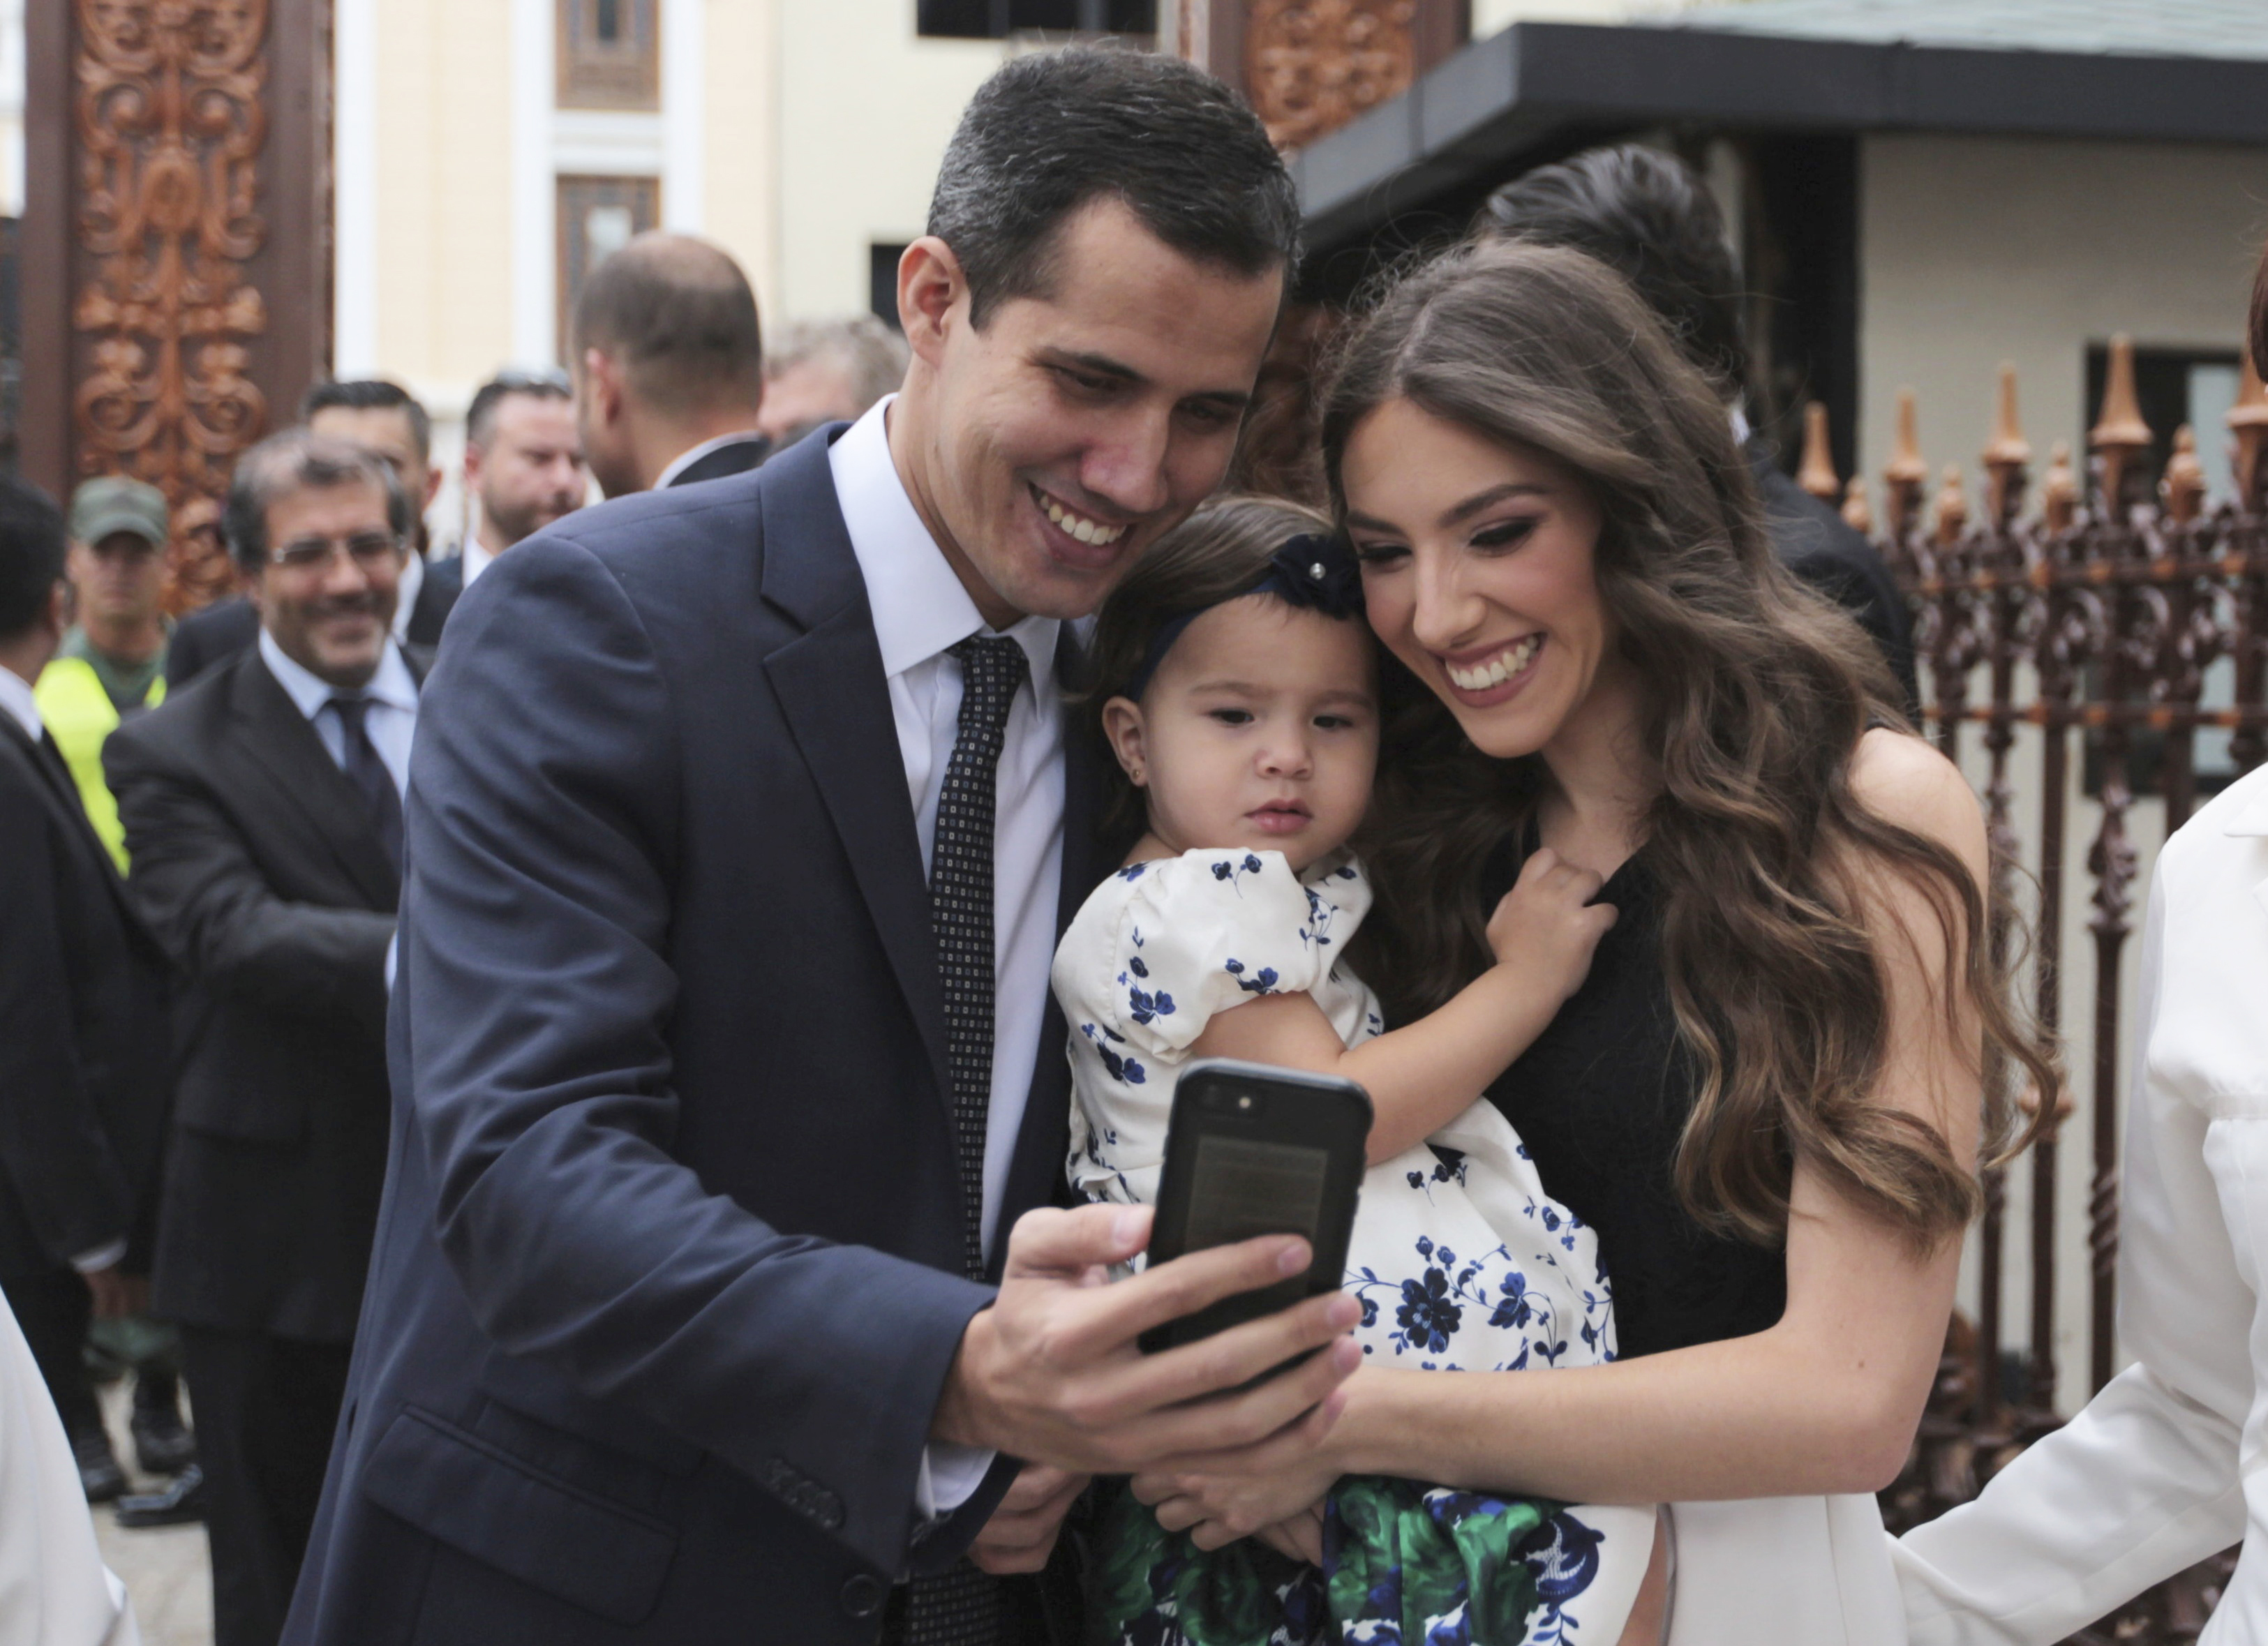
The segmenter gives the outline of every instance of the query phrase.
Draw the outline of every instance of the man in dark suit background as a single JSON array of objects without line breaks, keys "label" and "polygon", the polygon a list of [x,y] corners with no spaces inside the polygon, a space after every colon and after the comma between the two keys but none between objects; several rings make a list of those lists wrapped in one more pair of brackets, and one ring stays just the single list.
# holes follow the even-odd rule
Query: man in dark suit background
[{"label": "man in dark suit background", "polygon": [[471,1640],[990,1646],[1048,1638],[1028,1583],[1086,1474],[1174,1457],[1225,1467],[1264,1436],[1294,1457],[1327,1427],[1353,1353],[1354,1299],[1322,1297],[1186,1349],[1140,1356],[1142,1328],[1306,1266],[1305,1246],[1285,1236],[1187,1256],[1110,1287],[1093,1283],[1147,1240],[1146,1211],[1100,1206],[1062,1211],[1069,1082],[1047,972],[1060,929],[1101,875],[1090,780],[1068,756],[1058,677],[1070,626],[1224,475],[1280,304],[1297,238],[1297,200],[1265,131],[1230,91],[1177,58],[1081,49],[1016,59],[978,92],[946,156],[925,234],[901,261],[898,299],[914,356],[902,394],[749,474],[589,509],[512,550],[453,617],[416,755],[406,900],[391,1037],[396,1106],[393,1165],[350,1397],[287,1638],[298,1646]]},{"label": "man in dark suit background", "polygon": [[1783,473],[1766,443],[1749,434],[1742,409],[1749,363],[1741,310],[1742,286],[1720,211],[1703,179],[1674,156],[1638,143],[1593,150],[1528,173],[1497,191],[1482,210],[1484,230],[1580,249],[1615,268],[1667,322],[1690,357],[1721,387],[1745,446],[1775,551],[1791,572],[1850,613],[1874,640],[1903,689],[1906,713],[1918,715],[1919,697],[1908,606],[1886,564],[1866,539]]},{"label": "man in dark suit background", "polygon": [[121,1318],[137,1312],[147,1286],[150,1207],[163,1136],[172,1069],[166,959],[129,905],[107,847],[96,836],[63,754],[43,724],[32,685],[59,648],[64,630],[64,520],[35,489],[0,476],[0,1288],[21,1326],[65,1426],[90,1501],[116,1496],[124,1488],[82,1358],[90,1317]]},{"label": "man in dark suit background", "polygon": [[467,411],[464,486],[477,508],[477,524],[456,554],[431,562],[425,571],[428,584],[445,589],[453,600],[498,554],[585,504],[590,477],[582,459],[571,390],[563,372],[499,372],[476,390]]},{"label": "man in dark suit background", "polygon": [[[441,628],[461,589],[461,580],[446,572],[437,576],[424,557],[428,546],[423,515],[439,489],[443,474],[431,460],[431,419],[424,407],[398,385],[381,378],[321,382],[310,390],[301,403],[302,423],[311,430],[366,447],[388,463],[412,509],[411,556],[402,569],[393,628],[397,643],[430,649],[438,643]],[[207,668],[254,643],[261,622],[251,600],[241,595],[224,599],[183,619],[176,625],[166,663],[167,686],[176,690]]]},{"label": "man in dark suit background", "polygon": [[195,1026],[187,1045],[166,1165],[153,1282],[152,1312],[180,1325],[204,1474],[217,1646],[274,1646],[297,1576],[342,1395],[385,1168],[388,1098],[382,1040],[401,847],[401,799],[417,709],[421,655],[401,648],[390,631],[416,518],[392,467],[360,445],[298,429],[265,439],[238,459],[224,527],[261,621],[257,639],[109,739],[103,759],[126,828],[133,899],[190,982]]},{"label": "man in dark suit background", "polygon": [[763,386],[762,340],[755,295],[739,265],[720,247],[690,236],[653,230],[636,237],[593,269],[577,301],[570,332],[571,373],[585,459],[608,498],[742,473],[763,462],[771,447],[757,426]]}]

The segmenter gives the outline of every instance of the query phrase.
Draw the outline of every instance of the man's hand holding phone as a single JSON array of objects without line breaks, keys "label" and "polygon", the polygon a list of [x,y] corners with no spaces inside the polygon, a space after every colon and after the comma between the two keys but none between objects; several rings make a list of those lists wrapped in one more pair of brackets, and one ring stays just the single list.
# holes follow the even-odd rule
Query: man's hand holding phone
[{"label": "man's hand holding phone", "polygon": [[1299,1236],[1267,1236],[1191,1253],[1110,1285],[1108,1269],[1146,1248],[1152,1221],[1148,1209],[1098,1205],[1028,1212],[1013,1229],[996,1304],[971,1319],[932,1422],[935,1439],[985,1447],[1070,1472],[1131,1473],[1164,1460],[1202,1470],[1203,1458],[1241,1451],[1271,1436],[1314,1445],[1328,1432],[1344,1401],[1336,1391],[1362,1359],[1349,1333],[1361,1313],[1357,1299],[1332,1291],[1190,1343],[1145,1356],[1138,1345],[1142,1334],[1236,1294],[1275,1285],[1308,1270],[1312,1248]]}]

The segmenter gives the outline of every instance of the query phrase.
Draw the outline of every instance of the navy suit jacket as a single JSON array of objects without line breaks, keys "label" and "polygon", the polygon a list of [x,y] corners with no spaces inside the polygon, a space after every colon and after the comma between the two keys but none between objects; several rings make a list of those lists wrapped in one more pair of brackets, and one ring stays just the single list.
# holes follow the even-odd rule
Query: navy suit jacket
[{"label": "navy suit jacket", "polygon": [[[345,1415],[286,1639],[293,1642],[873,1641],[887,1583],[958,1559],[1013,1472],[1005,1459],[970,1505],[917,1542],[912,1495],[932,1412],[967,1321],[991,1293],[961,1275],[961,1219],[942,1003],[920,854],[870,612],[821,439],[740,477],[622,499],[568,517],[492,565],[457,607],[420,711],[391,1050],[396,1100],[391,1167]],[[1069,1090],[1060,1015],[1050,1006],[1000,1223],[1061,1195]],[[1089,845],[1090,780],[1070,773],[1060,924],[1107,868]]]}]

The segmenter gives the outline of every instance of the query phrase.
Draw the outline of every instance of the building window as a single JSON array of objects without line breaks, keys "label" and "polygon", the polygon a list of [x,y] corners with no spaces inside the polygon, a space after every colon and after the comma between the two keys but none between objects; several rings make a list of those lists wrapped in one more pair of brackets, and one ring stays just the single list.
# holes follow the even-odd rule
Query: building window
[{"label": "building window", "polygon": [[568,335],[574,309],[590,271],[636,234],[656,227],[659,220],[660,180],[652,177],[560,176],[556,182],[557,293],[557,345],[561,359],[568,358]]},{"label": "building window", "polygon": [[870,306],[873,314],[893,330],[902,329],[897,301],[897,274],[899,263],[907,247],[905,244],[871,243],[870,247]]},{"label": "building window", "polygon": [[560,107],[652,111],[659,109],[659,0],[557,0],[557,104]]},{"label": "building window", "polygon": [[1025,31],[1151,35],[1156,32],[1156,0],[918,0],[917,32],[924,36],[997,39]]}]

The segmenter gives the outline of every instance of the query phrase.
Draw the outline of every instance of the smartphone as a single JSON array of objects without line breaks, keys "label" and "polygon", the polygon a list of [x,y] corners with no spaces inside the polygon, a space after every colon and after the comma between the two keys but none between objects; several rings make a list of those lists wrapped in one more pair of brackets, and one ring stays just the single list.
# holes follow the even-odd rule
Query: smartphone
[{"label": "smartphone", "polygon": [[1307,1297],[1341,1287],[1373,1112],[1366,1092],[1352,1081],[1228,1059],[1205,1059],[1187,1066],[1176,1086],[1149,1253],[1150,1263],[1267,1234],[1296,1233],[1309,1241],[1314,1259],[1308,1270],[1270,1287],[1223,1298],[1198,1312],[1153,1328],[1140,1339],[1145,1352],[1157,1352],[1290,1307]]}]

